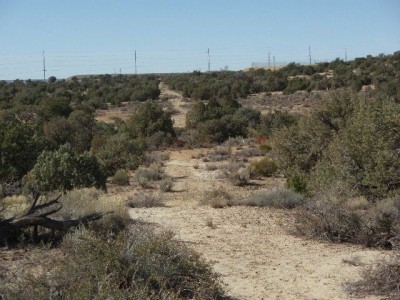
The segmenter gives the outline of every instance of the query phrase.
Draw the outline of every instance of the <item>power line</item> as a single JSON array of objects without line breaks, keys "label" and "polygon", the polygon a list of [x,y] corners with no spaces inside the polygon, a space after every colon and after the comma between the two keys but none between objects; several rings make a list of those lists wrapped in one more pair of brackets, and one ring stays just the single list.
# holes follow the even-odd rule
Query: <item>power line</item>
[{"label": "power line", "polygon": [[275,66],[276,68],[275,61],[275,56],[273,56],[273,69],[275,72]]},{"label": "power line", "polygon": [[135,64],[135,75],[137,75],[137,60],[136,49],[134,54]]},{"label": "power line", "polygon": [[208,72],[210,72],[210,52],[209,47],[207,51],[208,57]]},{"label": "power line", "polygon": [[43,80],[46,81],[46,74],[45,76],[47,69],[46,71],[45,62],[45,53],[43,50]]}]

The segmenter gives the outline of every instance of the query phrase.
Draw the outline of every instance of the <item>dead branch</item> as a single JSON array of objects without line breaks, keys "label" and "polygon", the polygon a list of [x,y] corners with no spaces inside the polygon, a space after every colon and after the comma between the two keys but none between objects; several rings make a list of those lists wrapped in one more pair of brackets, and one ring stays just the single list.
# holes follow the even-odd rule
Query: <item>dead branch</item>
[{"label": "dead branch", "polygon": [[59,220],[50,218],[49,216],[59,211],[62,207],[62,205],[59,201],[61,195],[54,199],[42,204],[38,204],[40,194],[38,193],[33,194],[30,206],[20,214],[11,218],[0,220],[0,238],[4,241],[14,238],[17,238],[19,234],[21,234],[23,230],[33,227],[34,229],[33,238],[37,239],[37,225],[54,231],[55,230],[65,232],[72,227],[75,227],[81,225],[88,225],[89,223],[100,219],[111,212],[103,213],[94,213],[76,219],[68,220]]}]

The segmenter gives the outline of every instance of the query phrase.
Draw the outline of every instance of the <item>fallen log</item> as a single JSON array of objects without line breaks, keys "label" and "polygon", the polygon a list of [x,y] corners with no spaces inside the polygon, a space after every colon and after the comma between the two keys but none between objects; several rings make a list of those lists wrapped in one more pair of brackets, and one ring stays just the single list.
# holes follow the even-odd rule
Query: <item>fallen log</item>
[{"label": "fallen log", "polygon": [[75,219],[65,220],[61,220],[50,218],[49,216],[59,211],[63,207],[59,200],[61,195],[54,199],[42,204],[37,204],[40,197],[40,193],[34,193],[31,199],[31,203],[28,208],[18,215],[7,219],[0,220],[0,243],[7,244],[9,240],[18,238],[23,231],[33,227],[32,238],[33,241],[37,241],[38,237],[38,225],[53,231],[60,231],[64,233],[72,227],[76,227],[80,225],[86,225],[93,221],[99,220],[99,219],[112,212],[100,213],[94,213]]}]

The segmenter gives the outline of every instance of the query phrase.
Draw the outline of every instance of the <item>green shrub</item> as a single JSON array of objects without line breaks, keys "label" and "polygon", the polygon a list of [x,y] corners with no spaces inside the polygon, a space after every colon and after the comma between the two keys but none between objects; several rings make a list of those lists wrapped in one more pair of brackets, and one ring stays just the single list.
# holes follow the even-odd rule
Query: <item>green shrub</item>
[{"label": "green shrub", "polygon": [[126,134],[118,134],[109,138],[106,143],[102,145],[98,151],[96,151],[96,154],[99,159],[104,167],[105,171],[108,176],[112,176],[119,169],[128,169],[133,170],[137,168],[143,159],[144,147],[143,143],[137,140],[133,140]]},{"label": "green shrub", "polygon": [[251,164],[252,167],[255,175],[269,177],[275,175],[278,169],[277,164],[271,159],[267,157],[264,157],[264,158]]},{"label": "green shrub", "polygon": [[304,175],[299,172],[293,172],[287,177],[286,181],[287,187],[295,192],[305,195],[308,195],[307,182],[305,175]]},{"label": "green shrub", "polygon": [[113,177],[113,183],[121,186],[124,185],[129,185],[129,175],[127,171],[122,169],[118,170],[117,170]]},{"label": "green shrub", "polygon": [[[156,104],[148,101],[143,104],[130,118],[127,123],[126,131],[131,137],[136,138],[140,138],[144,139],[152,136],[157,133],[158,135],[161,133],[165,136],[169,135],[170,136],[175,137],[175,132],[173,126],[173,122],[169,114],[165,112]],[[155,136],[154,139],[158,139]]]},{"label": "green shrub", "polygon": [[309,116],[304,116],[291,127],[282,129],[273,136],[274,150],[279,166],[288,178],[288,185],[295,190],[305,193],[331,189],[333,184],[342,186],[344,191],[352,194],[346,196],[363,196],[373,201],[387,197],[396,193],[399,188],[400,174],[400,157],[397,152],[400,128],[400,105],[389,98],[376,94],[357,94],[348,90],[341,90],[329,94],[321,102],[320,107],[313,110]]},{"label": "green shrub", "polygon": [[263,144],[259,146],[260,150],[264,153],[262,154],[266,154],[269,153],[272,149],[272,147],[268,144]]},{"label": "green shrub", "polygon": [[88,152],[78,155],[74,152],[69,144],[61,146],[58,150],[51,152],[45,151],[39,156],[35,165],[29,174],[25,177],[25,181],[28,186],[42,192],[47,192],[57,190],[66,191],[75,188],[95,186],[95,187],[105,189],[106,178],[97,159],[92,153]]}]

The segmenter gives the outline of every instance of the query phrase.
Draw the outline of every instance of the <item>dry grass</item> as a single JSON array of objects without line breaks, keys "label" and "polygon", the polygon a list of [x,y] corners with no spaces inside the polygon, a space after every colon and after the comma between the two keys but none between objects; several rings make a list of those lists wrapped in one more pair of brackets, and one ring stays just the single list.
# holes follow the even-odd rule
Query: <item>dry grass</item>
[{"label": "dry grass", "polygon": [[204,197],[201,199],[200,204],[203,205],[208,205],[212,207],[213,208],[223,208],[228,206],[232,206],[232,196],[227,192],[221,188],[217,189],[216,189],[206,192],[205,193]]},{"label": "dry grass", "polygon": [[161,196],[157,196],[157,195],[145,193],[141,193],[132,197],[129,197],[127,203],[129,207],[136,208],[142,208],[161,207],[165,207],[164,201],[163,200]]},{"label": "dry grass", "polygon": [[303,196],[285,188],[281,187],[282,188],[275,188],[257,191],[248,197],[239,201],[236,201],[235,205],[241,205],[261,207],[267,207],[284,208],[291,209],[302,205],[305,200]]},{"label": "dry grass", "polygon": [[380,296],[385,298],[383,299],[400,299],[400,253],[395,253],[388,259],[378,261],[375,265],[364,270],[362,275],[362,279],[354,283],[349,284],[348,288],[352,293],[362,297],[369,295]]}]

